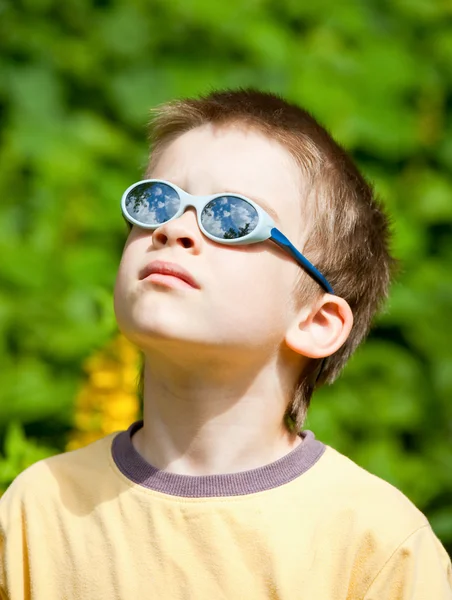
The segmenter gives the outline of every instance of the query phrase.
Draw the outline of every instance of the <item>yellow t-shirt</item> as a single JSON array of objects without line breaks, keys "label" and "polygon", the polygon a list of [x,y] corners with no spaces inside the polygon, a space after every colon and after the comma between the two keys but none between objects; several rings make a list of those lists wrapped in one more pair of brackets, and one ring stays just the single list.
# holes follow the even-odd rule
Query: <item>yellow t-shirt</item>
[{"label": "yellow t-shirt", "polygon": [[177,475],[156,469],[137,453],[130,438],[143,424],[140,420],[123,432],[112,434],[81,449],[51,457],[34,464],[17,477],[0,500],[0,597],[15,600],[135,600],[139,599],[190,600],[452,600],[451,561],[425,517],[399,490],[363,469],[332,448],[319,442],[309,430],[302,433],[303,442],[280,460],[257,469],[231,474],[204,476]]}]

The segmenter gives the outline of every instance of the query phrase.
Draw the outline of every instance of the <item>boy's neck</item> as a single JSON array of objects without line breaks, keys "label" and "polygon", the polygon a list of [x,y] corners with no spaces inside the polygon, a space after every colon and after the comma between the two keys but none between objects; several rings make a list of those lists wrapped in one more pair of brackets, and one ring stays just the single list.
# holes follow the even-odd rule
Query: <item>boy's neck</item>
[{"label": "boy's neck", "polygon": [[[214,375],[210,379],[192,379],[187,384],[187,378],[177,378],[177,373],[169,377],[163,366],[145,367],[144,386],[143,426],[132,438],[132,443],[139,454],[154,467],[172,473],[186,475],[205,475],[233,473],[259,468],[276,461],[295,449],[302,442],[301,437],[288,431],[284,423],[284,413],[290,398],[290,382],[299,369],[299,365],[292,365],[293,373],[287,373],[290,363],[275,360],[249,372],[244,371],[221,379]],[[219,369],[209,369],[209,373],[218,373]],[[281,372],[281,363],[286,365]]]},{"label": "boy's neck", "polygon": [[302,441],[301,436],[294,434],[280,435],[272,442],[264,443],[264,435],[260,436],[258,440],[251,438],[246,441],[235,439],[231,435],[223,439],[218,436],[214,439],[200,436],[193,445],[184,452],[180,452],[178,445],[160,437],[158,441],[148,435],[145,421],[144,426],[133,435],[132,442],[136,451],[150,464],[156,468],[175,474],[195,476],[212,475],[242,472],[262,467],[278,460],[296,448]]}]

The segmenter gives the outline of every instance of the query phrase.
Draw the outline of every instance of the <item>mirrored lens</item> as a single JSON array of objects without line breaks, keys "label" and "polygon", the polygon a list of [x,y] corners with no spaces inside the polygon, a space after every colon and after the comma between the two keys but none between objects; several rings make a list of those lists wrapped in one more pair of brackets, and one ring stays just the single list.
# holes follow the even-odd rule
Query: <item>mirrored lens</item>
[{"label": "mirrored lens", "polygon": [[126,210],[130,216],[142,223],[159,225],[173,217],[179,208],[180,204],[180,199],[176,190],[166,184],[162,183],[151,182],[138,185],[129,192],[126,198],[125,204]]},{"label": "mirrored lens", "polygon": [[255,208],[243,199],[232,196],[224,196],[215,199],[209,202],[202,211],[201,220],[203,226],[207,232],[216,237],[224,239],[229,239],[240,238],[252,232],[258,224],[259,216]]}]

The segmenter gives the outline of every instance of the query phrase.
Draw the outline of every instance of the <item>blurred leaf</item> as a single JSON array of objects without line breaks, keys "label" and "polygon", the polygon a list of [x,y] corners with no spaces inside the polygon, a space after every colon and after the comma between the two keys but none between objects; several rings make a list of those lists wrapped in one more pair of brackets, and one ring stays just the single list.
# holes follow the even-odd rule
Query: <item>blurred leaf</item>
[{"label": "blurred leaf", "polygon": [[36,462],[56,453],[56,449],[44,446],[26,438],[22,426],[16,420],[10,422],[6,433],[4,445],[4,457],[0,457],[0,490],[4,491],[16,476],[21,472]]}]

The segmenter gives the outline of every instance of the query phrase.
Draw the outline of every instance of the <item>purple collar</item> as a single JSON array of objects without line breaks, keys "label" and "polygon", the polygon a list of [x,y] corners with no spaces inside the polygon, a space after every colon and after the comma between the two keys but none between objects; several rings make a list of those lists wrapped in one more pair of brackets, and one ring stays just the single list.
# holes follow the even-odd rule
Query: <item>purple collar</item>
[{"label": "purple collar", "polygon": [[326,448],[324,444],[316,439],[313,433],[307,429],[299,434],[303,441],[295,449],[276,461],[264,466],[246,471],[228,474],[195,476],[176,474],[155,468],[145,460],[136,450],[132,443],[131,436],[143,426],[143,421],[139,420],[133,423],[128,429],[117,434],[113,440],[112,447],[112,456],[119,470],[129,479],[143,487],[174,496],[197,498],[247,495],[281,486],[293,480],[303,474],[319,460]]}]

